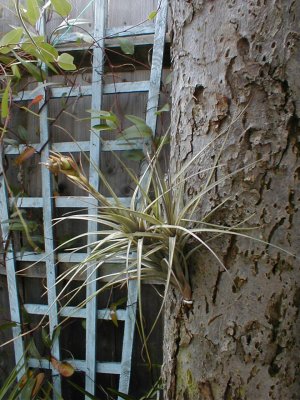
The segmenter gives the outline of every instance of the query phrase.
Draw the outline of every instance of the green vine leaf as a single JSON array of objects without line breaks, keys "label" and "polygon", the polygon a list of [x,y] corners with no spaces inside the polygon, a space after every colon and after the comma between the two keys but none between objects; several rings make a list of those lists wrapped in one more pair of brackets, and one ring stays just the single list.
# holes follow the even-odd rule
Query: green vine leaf
[{"label": "green vine leaf", "polygon": [[147,19],[151,21],[152,20],[155,18],[158,12],[157,10],[152,10],[154,11],[150,12],[147,18]]},{"label": "green vine leaf", "polygon": [[35,25],[40,17],[40,11],[39,6],[37,0],[27,0],[26,4],[27,6],[26,10],[23,11],[23,17],[28,21],[30,25],[35,26]]},{"label": "green vine leaf", "polygon": [[122,138],[126,140],[134,139],[139,138],[148,138],[152,137],[153,133],[151,128],[147,125],[143,119],[135,116],[133,115],[125,115],[126,120],[127,119],[134,124],[134,125],[124,130],[122,134]]},{"label": "green vine leaf", "polygon": [[9,53],[20,41],[24,33],[23,28],[15,28],[3,36],[0,41],[0,53],[5,54]]},{"label": "green vine leaf", "polygon": [[152,132],[148,126],[145,130],[142,126],[131,126],[123,131],[122,134],[122,138],[125,140],[131,140],[143,138],[149,138],[152,136]]},{"label": "green vine leaf", "polygon": [[1,118],[4,119],[8,116],[9,110],[9,94],[10,90],[11,80],[8,81],[10,82],[8,82],[3,95],[1,105]]},{"label": "green vine leaf", "polygon": [[71,71],[76,70],[76,67],[73,62],[74,61],[74,57],[69,54],[65,53],[62,53],[56,60],[60,68],[67,71]]},{"label": "green vine leaf", "polygon": [[8,323],[1,324],[0,327],[0,331],[13,328],[14,327],[18,326],[19,325],[15,322],[6,322]]},{"label": "green vine leaf", "polygon": [[172,83],[172,73],[170,72],[167,76],[165,82],[166,86],[167,85]]},{"label": "green vine leaf", "polygon": [[156,115],[159,115],[164,112],[169,112],[170,110],[170,106],[167,102],[162,108],[155,112]]},{"label": "green vine leaf", "polygon": [[29,342],[28,349],[29,354],[33,357],[37,359],[41,359],[41,357],[40,353],[37,348],[33,337],[32,337]]},{"label": "green vine leaf", "polygon": [[107,131],[111,131],[115,129],[116,129],[116,127],[112,127],[107,125],[108,124],[96,124],[98,125],[94,125],[93,128],[95,130]]},{"label": "green vine leaf", "polygon": [[52,345],[52,342],[49,336],[49,335],[44,327],[42,329],[41,335],[42,333],[42,340],[45,346],[50,349]]},{"label": "green vine leaf", "polygon": [[145,155],[143,151],[142,150],[134,149],[133,150],[125,151],[123,153],[124,157],[128,159],[128,160],[135,161],[140,161],[144,159],[145,157]]},{"label": "green vine leaf", "polygon": [[129,55],[133,55],[135,50],[134,48],[134,44],[132,42],[125,38],[121,38],[120,40],[119,38],[119,43],[122,51],[124,52],[122,53]]},{"label": "green vine leaf", "polygon": [[68,16],[70,13],[72,9],[72,6],[69,1],[65,0],[51,0],[51,3],[55,11],[60,15],[64,17]]},{"label": "green vine leaf", "polygon": [[21,78],[21,75],[19,67],[15,64],[11,65],[11,67],[12,73],[14,77],[15,78],[18,80],[22,79]]},{"label": "green vine leaf", "polygon": [[31,75],[39,82],[42,82],[45,78],[45,73],[39,68],[31,61],[29,61],[25,60],[18,56],[16,52],[13,52],[16,58],[29,73]]}]

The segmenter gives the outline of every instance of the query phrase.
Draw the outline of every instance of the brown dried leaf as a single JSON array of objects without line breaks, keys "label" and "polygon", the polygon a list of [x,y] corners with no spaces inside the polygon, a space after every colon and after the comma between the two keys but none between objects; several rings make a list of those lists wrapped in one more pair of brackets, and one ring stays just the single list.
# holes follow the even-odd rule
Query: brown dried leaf
[{"label": "brown dried leaf", "polygon": [[36,377],[36,382],[32,392],[32,398],[33,398],[38,394],[40,389],[43,384],[45,378],[45,374],[41,372],[42,373],[38,373]]},{"label": "brown dried leaf", "polygon": [[18,384],[20,388],[23,388],[27,382],[28,380],[28,379],[32,378],[33,374],[33,371],[32,370],[28,370],[22,377],[19,382]]},{"label": "brown dried leaf", "polygon": [[15,159],[15,163],[16,165],[20,165],[25,161],[34,155],[36,151],[33,147],[29,146],[27,147],[26,147],[22,153]]},{"label": "brown dried leaf", "polygon": [[38,95],[29,103],[28,108],[29,108],[33,105],[37,104],[44,99],[44,96],[42,95]]},{"label": "brown dried leaf", "polygon": [[64,377],[69,377],[73,375],[75,371],[74,367],[70,364],[67,362],[63,362],[59,361],[53,356],[51,356],[50,360],[53,367]]},{"label": "brown dried leaf", "polygon": [[118,326],[118,321],[117,314],[115,309],[111,309],[110,314],[111,319],[113,323],[117,328]]}]

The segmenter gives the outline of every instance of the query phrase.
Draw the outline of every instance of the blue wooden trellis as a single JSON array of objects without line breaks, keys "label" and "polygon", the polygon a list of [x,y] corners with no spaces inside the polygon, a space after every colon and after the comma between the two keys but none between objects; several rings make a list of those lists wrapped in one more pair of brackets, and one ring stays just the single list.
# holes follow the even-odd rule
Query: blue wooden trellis
[{"label": "blue wooden trellis", "polygon": [[[68,255],[54,252],[52,222],[53,208],[85,207],[88,201],[90,214],[94,215],[97,205],[90,197],[83,196],[70,198],[61,196],[53,199],[52,182],[50,173],[46,168],[42,168],[42,197],[34,197],[13,199],[7,193],[3,168],[3,154],[19,154],[25,148],[21,145],[17,148],[9,146],[4,148],[0,142],[0,216],[2,236],[9,256],[6,261],[6,270],[8,283],[11,319],[18,324],[12,329],[16,364],[21,360],[24,353],[23,341],[21,335],[21,316],[16,275],[16,261],[38,262],[40,259],[46,266],[46,275],[48,291],[48,305],[32,304],[25,304],[24,307],[29,314],[49,316],[49,333],[52,335],[59,321],[58,316],[86,319],[86,360],[68,360],[77,370],[85,373],[85,388],[91,395],[95,393],[96,373],[119,375],[119,392],[128,393],[129,387],[135,319],[137,288],[134,282],[129,282],[127,308],[118,312],[118,319],[125,321],[122,356],[121,362],[97,362],[96,357],[96,319],[110,319],[109,309],[97,309],[96,298],[92,298],[82,310],[69,306],[60,308],[56,300],[56,262],[62,261],[71,263],[83,261],[87,254],[76,253]],[[155,22],[144,26],[106,28],[107,12],[107,0],[94,0],[94,38],[98,41],[93,50],[93,84],[69,89],[69,97],[91,96],[91,110],[101,110],[103,95],[118,93],[148,93],[146,122],[155,133],[156,128],[157,112],[160,89],[167,16],[167,0],[161,0]],[[150,81],[103,84],[104,65],[103,52],[105,44],[104,38],[139,36],[137,35],[154,35]],[[54,143],[49,142],[48,107],[45,103],[40,114],[41,143],[31,145],[38,150],[43,143],[49,143],[42,149],[41,162],[47,162],[50,149],[64,153],[87,151],[91,160],[89,175],[90,182],[96,189],[100,187],[99,176],[94,166],[100,166],[100,151],[118,151],[143,148],[143,141],[138,141],[133,145],[120,139],[101,143],[99,136],[92,128],[90,141]],[[14,252],[13,245],[9,240],[9,207],[15,200],[19,208],[41,208],[43,212],[45,239],[45,253],[39,254]],[[38,359],[30,358],[28,362],[29,366],[51,369],[54,387],[54,398],[61,396],[61,379],[47,359]],[[86,296],[89,297],[96,289],[95,272],[88,276]],[[38,92],[25,91],[14,97],[14,101],[32,100]],[[50,98],[61,98],[66,90],[66,86],[49,89]],[[60,347],[58,339],[53,345],[52,353],[55,358],[60,359]],[[89,222],[88,227],[89,232],[94,232],[98,229],[94,222]],[[72,34],[64,36],[64,41],[72,40]],[[93,242],[95,238],[90,234],[89,243]],[[42,23],[39,29],[42,34],[44,28]],[[131,199],[121,199],[125,204]],[[18,380],[24,372],[20,370]],[[39,93],[44,94],[42,86]],[[93,126],[97,122],[93,118]]]}]

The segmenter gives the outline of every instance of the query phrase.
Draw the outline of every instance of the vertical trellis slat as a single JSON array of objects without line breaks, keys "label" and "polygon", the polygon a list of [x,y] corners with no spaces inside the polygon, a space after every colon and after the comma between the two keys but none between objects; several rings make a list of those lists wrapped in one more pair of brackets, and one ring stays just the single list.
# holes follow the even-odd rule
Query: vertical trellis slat
[{"label": "vertical trellis slat", "polygon": [[[103,86],[104,42],[107,14],[107,0],[96,0],[94,7],[94,34],[95,46],[93,52],[92,94],[92,102],[91,106],[92,110],[101,110]],[[97,289],[97,272],[88,270],[88,278],[86,294],[88,299],[92,296],[86,307],[86,375],[85,388],[90,394],[95,394],[96,368],[96,345],[97,311],[97,299],[93,295]],[[89,181],[92,186],[97,189],[99,188],[99,175],[96,168],[100,165],[100,134],[94,131],[92,126],[101,122],[97,122],[97,114],[92,112],[90,146],[90,160]],[[97,214],[97,203],[91,198],[91,204],[88,211],[90,216]],[[97,223],[93,221],[88,221],[88,231],[93,232],[97,231]],[[93,243],[96,239],[95,235],[88,235],[88,244]]]},{"label": "vertical trellis slat", "polygon": [[[128,285],[128,295],[126,312],[124,333],[122,353],[121,370],[120,374],[119,387],[119,391],[123,393],[128,393],[129,389],[131,368],[132,352],[133,343],[134,335],[134,331],[136,319],[137,293],[137,285],[135,281],[130,281]],[[117,399],[121,400],[121,398]]]},{"label": "vertical trellis slat", "polygon": [[[49,310],[49,334],[51,339],[58,324],[58,310],[56,284],[56,269],[57,269],[54,245],[53,226],[52,227],[53,213],[53,201],[52,178],[51,172],[46,168],[41,166],[42,189],[43,203],[43,221],[45,254],[46,254],[44,261],[46,266],[47,291]],[[50,153],[50,147],[51,139],[49,133],[49,125],[48,123],[49,109],[45,90],[43,103],[39,103],[41,107],[39,125],[40,123],[40,140],[43,145],[46,144],[41,153],[41,163],[47,163]],[[61,380],[59,372],[52,367],[53,388],[54,388],[53,398],[58,399],[61,394]],[[56,359],[60,360],[60,349],[59,342],[57,339],[52,346],[51,353]],[[43,17],[40,22],[39,31],[41,35],[45,35],[45,22]],[[41,67],[47,72],[45,65]]]},{"label": "vertical trellis slat", "polygon": [[152,59],[150,79],[150,83],[147,106],[146,121],[147,125],[151,128],[154,135],[156,130],[157,116],[156,112],[158,106],[161,82],[164,49],[166,28],[167,24],[167,16],[168,0],[161,0],[159,9],[158,13],[156,17],[155,27],[154,44],[152,54]]},{"label": "vertical trellis slat", "polygon": [[[156,19],[154,40],[150,78],[146,114],[146,123],[152,130],[154,136],[156,130],[157,116],[156,112],[158,107],[161,81],[164,49],[167,20],[167,9],[168,5],[167,0],[161,0],[160,7]],[[121,367],[121,372],[119,386],[119,392],[128,393],[129,389],[132,351],[136,308],[137,290],[138,290],[136,282],[130,281],[128,289],[127,314],[127,323],[125,326]],[[120,396],[117,400],[121,400]]]},{"label": "vertical trellis slat", "polygon": [[[15,361],[17,365],[23,361],[24,351],[23,341],[21,337],[21,319],[20,308],[18,298],[18,289],[16,275],[16,263],[14,251],[10,236],[9,225],[9,208],[8,195],[6,187],[6,183],[4,177],[4,171],[2,158],[3,150],[3,146],[0,142],[0,213],[1,231],[3,244],[3,248],[5,251],[4,257],[7,276],[8,292],[9,297],[11,321],[17,324],[12,329],[14,344]],[[25,372],[25,368],[20,368],[18,375],[18,380],[20,380]]]}]

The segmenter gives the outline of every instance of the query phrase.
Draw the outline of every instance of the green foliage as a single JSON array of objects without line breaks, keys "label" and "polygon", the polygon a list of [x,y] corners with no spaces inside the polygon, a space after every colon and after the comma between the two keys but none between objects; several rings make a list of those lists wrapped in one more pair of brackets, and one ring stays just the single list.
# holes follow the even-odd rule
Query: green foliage
[{"label": "green foliage", "polygon": [[167,102],[163,107],[156,112],[156,115],[159,115],[165,112],[169,112],[170,110],[170,106]]},{"label": "green foliage", "polygon": [[147,18],[147,19],[151,21],[152,20],[155,18],[158,12],[157,10],[152,10],[154,11],[150,12]]},{"label": "green foliage", "polygon": [[51,3],[55,11],[60,15],[64,17],[68,16],[70,13],[72,9],[72,7],[71,3],[67,0],[51,0]]},{"label": "green foliage", "polygon": [[[15,27],[1,37],[0,42],[0,58],[5,87],[2,97],[1,106],[1,117],[2,121],[9,117],[9,95],[11,90],[13,90],[13,84],[19,81],[25,72],[32,76],[38,82],[43,82],[45,78],[45,73],[43,65],[47,67],[56,74],[59,68],[65,71],[72,71],[76,70],[73,56],[67,53],[60,54],[54,46],[48,42],[45,36],[33,32],[32,29],[40,19],[44,18],[42,9],[38,0],[26,0],[26,7],[23,7],[18,0],[16,0],[16,8],[22,27]],[[72,7],[68,0],[51,0],[51,4],[56,12],[65,17],[71,12]],[[5,132],[3,130],[0,139],[1,140]]]},{"label": "green foliage", "polygon": [[[60,54],[58,50],[47,40],[46,36],[40,34],[33,30],[38,21],[42,20],[47,7],[52,6],[56,12],[63,16],[67,16],[70,12],[72,7],[68,0],[53,0],[49,2],[43,8],[40,0],[26,0],[25,6],[20,4],[20,0],[15,1],[17,15],[22,26],[20,27],[15,27],[5,34],[0,39],[0,57],[3,88],[1,103],[1,120],[4,126],[0,128],[0,143],[4,140],[4,136],[7,131],[7,127],[10,117],[11,99],[17,86],[22,77],[28,74],[33,77],[35,81],[40,83],[40,87],[45,86],[41,84],[46,78],[46,67],[55,74],[61,71],[75,71],[74,57],[67,53]],[[23,108],[36,116],[40,116],[28,108]],[[18,143],[12,141],[10,144],[14,145]],[[12,139],[7,139],[6,143],[9,143]]]},{"label": "green foliage", "polygon": [[[46,375],[40,368],[28,368],[28,357],[33,357],[39,361],[43,358],[37,348],[33,337],[26,340],[27,346],[22,358],[5,380],[0,389],[0,400],[51,400],[54,389],[50,379]],[[53,366],[61,376],[62,378],[67,380],[68,377],[72,376],[75,371],[73,366],[67,362],[57,360],[49,353],[47,357]],[[53,342],[57,339],[62,329],[59,326],[54,332],[51,340],[45,329],[43,329],[41,333],[43,341],[46,346],[48,352],[50,352]],[[10,328],[16,326],[16,324],[12,322],[8,322],[0,326],[1,330]],[[28,322],[30,321],[30,317],[28,315]],[[25,309],[23,314],[26,315]]]},{"label": "green foliage", "polygon": [[65,53],[62,53],[62,54],[58,56],[56,60],[58,65],[64,70],[68,71],[72,71],[76,70],[76,67],[73,62],[74,61],[74,57],[69,54]]},{"label": "green foliage", "polygon": [[[97,215],[74,215],[61,218],[61,222],[72,219],[97,221],[105,229],[98,232],[100,239],[95,243],[92,251],[82,264],[75,266],[65,274],[72,278],[88,264],[96,268],[101,268],[102,264],[113,259],[123,261],[125,268],[119,273],[113,274],[110,278],[110,284],[120,283],[130,278],[136,279],[140,282],[144,279],[161,281],[166,284],[167,289],[170,284],[177,287],[182,294],[184,301],[189,302],[193,300],[189,280],[188,266],[190,247],[207,248],[212,252],[219,263],[225,268],[219,258],[205,242],[201,239],[200,234],[205,231],[214,233],[218,230],[205,223],[205,217],[200,221],[192,219],[197,205],[205,194],[209,192],[217,183],[206,186],[202,192],[185,205],[183,200],[184,186],[189,178],[184,175],[189,165],[184,165],[174,178],[166,179],[159,166],[158,157],[164,144],[163,140],[153,157],[148,157],[146,170],[140,178],[133,175],[126,165],[122,164],[137,185],[133,194],[130,207],[123,206],[100,170],[99,172],[101,180],[113,198],[112,202],[90,185],[82,170],[72,158],[53,153],[47,165],[52,172],[64,174],[70,180],[96,198],[100,205]],[[136,117],[127,116],[137,126],[146,126],[145,122]],[[220,227],[217,233],[221,232],[233,234],[234,231]],[[197,154],[194,160],[203,153],[204,149]],[[64,288],[63,293],[67,290],[68,283]],[[64,279],[64,273],[59,280]],[[212,171],[217,167],[211,167]]]},{"label": "green foliage", "polygon": [[123,53],[129,55],[133,55],[134,53],[134,44],[126,38],[120,38],[119,41],[120,46]]},{"label": "green foliage", "polygon": [[9,110],[9,95],[11,83],[11,80],[9,80],[6,87],[2,98],[1,109],[1,118],[2,120],[6,118],[8,116]]},{"label": "green foliage", "polygon": [[[45,397],[46,392],[46,388],[49,387],[51,392],[52,384],[51,386],[50,382],[45,381],[45,375],[42,371],[30,369],[26,367],[26,354],[25,352],[24,357],[12,371],[5,381],[0,389],[0,400],[17,400],[21,399],[28,400],[34,399],[39,400],[49,400],[51,399],[50,395]],[[23,374],[21,379],[17,384],[17,377],[21,374]]]},{"label": "green foliage", "polygon": [[153,134],[153,133],[150,127],[146,124],[144,120],[138,117],[131,115],[126,115],[125,118],[127,119],[134,124],[134,125],[126,129],[122,132],[122,138],[126,140],[129,140],[141,138],[152,138]]},{"label": "green foliage", "polygon": [[0,41],[0,53],[5,54],[6,54],[10,53],[12,49],[16,48],[19,44],[24,32],[23,28],[15,28],[10,31],[3,36]]},{"label": "green foliage", "polygon": [[23,9],[22,11],[23,18],[27,20],[30,24],[30,25],[35,26],[40,17],[40,11],[39,6],[37,0],[27,0],[26,3],[26,9]]},{"label": "green foliage", "polygon": [[162,384],[161,379],[158,379],[158,380],[148,392],[143,396],[138,399],[134,398],[134,397],[124,393],[122,393],[113,389],[109,388],[108,391],[113,394],[116,395],[122,399],[127,400],[154,400],[158,398],[157,395],[162,388]]},{"label": "green foliage", "polygon": [[[117,116],[112,112],[105,111],[101,110],[88,110],[87,112],[93,114],[92,120],[93,119],[100,119],[102,123],[94,125],[93,128],[95,130],[112,131],[120,128],[120,122]],[[90,118],[84,118],[84,120],[90,120]]]},{"label": "green foliage", "polygon": [[32,217],[28,216],[26,210],[21,210],[17,207],[15,202],[13,206],[14,209],[8,221],[1,221],[1,223],[9,223],[9,230],[12,232],[20,232],[24,234],[24,238],[25,240],[21,251],[28,250],[28,247],[39,253],[41,250],[37,243],[44,245],[44,237],[38,233],[42,224],[32,219]]}]

